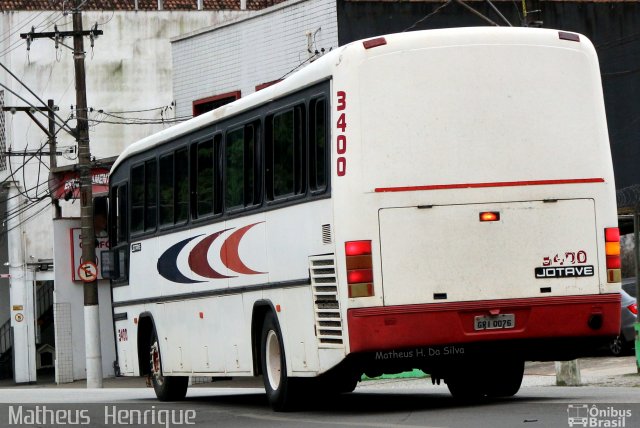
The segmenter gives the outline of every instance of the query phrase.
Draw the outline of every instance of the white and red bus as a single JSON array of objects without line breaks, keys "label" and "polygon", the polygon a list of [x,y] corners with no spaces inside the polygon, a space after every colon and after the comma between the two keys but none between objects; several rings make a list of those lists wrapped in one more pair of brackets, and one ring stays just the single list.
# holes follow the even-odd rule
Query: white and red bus
[{"label": "white and red bus", "polygon": [[275,410],[290,408],[310,384],[334,392],[352,391],[363,373],[370,376],[418,368],[445,382],[456,397],[511,396],[519,390],[525,360],[558,360],[578,358],[619,333],[620,263],[614,181],[598,62],[592,44],[582,35],[551,30],[511,28],[464,28],[395,34],[352,43],[332,51],[278,84],[132,144],[118,159],[111,172],[111,243],[114,255],[113,298],[119,369],[123,375],[150,375],[160,400],[184,398],[190,376],[224,377],[263,376],[268,397]]}]

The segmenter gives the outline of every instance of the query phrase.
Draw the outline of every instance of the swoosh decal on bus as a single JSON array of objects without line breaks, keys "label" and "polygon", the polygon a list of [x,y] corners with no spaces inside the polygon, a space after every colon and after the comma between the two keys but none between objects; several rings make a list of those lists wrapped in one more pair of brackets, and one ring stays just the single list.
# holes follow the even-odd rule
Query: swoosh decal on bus
[{"label": "swoosh decal on bus", "polygon": [[194,247],[190,253],[188,259],[189,266],[193,272],[201,276],[216,279],[233,278],[236,276],[228,276],[215,271],[209,264],[207,260],[207,254],[210,247],[219,236],[230,229],[225,229],[215,233],[205,238]]},{"label": "swoosh decal on bus", "polygon": [[457,184],[428,185],[422,186],[411,186],[389,187],[375,188],[375,193],[390,192],[419,191],[476,188],[503,187],[531,186],[536,185],[572,184],[595,183],[603,183],[606,181],[602,178],[584,178],[580,179],[569,179],[547,180],[520,181],[506,182],[469,183]]},{"label": "swoosh decal on bus", "polygon": [[221,248],[220,253],[221,260],[224,265],[231,270],[241,274],[245,274],[249,275],[256,274],[261,274],[266,273],[252,270],[245,265],[240,258],[239,253],[239,244],[244,235],[253,227],[264,222],[258,222],[241,228],[230,235],[225,241]]},{"label": "swoosh decal on bus", "polygon": [[202,235],[194,236],[183,240],[171,246],[162,254],[157,263],[157,269],[160,275],[170,281],[180,283],[188,284],[205,282],[203,281],[193,280],[183,275],[177,267],[177,259],[179,254],[188,243],[194,239]]}]

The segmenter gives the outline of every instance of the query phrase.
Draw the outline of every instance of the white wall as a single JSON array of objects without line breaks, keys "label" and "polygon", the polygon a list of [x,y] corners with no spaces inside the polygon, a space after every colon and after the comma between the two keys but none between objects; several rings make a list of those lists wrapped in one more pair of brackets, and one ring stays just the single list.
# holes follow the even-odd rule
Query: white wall
[{"label": "white wall", "polygon": [[[208,11],[174,12],[165,11],[133,12],[87,12],[83,14],[84,29],[88,30],[96,21],[105,34],[98,38],[92,51],[88,38],[85,39],[88,107],[97,110],[89,113],[90,119],[120,122],[124,120],[98,113],[99,108],[109,112],[140,110],[172,105],[172,71],[170,38],[252,12],[227,11],[215,12]],[[36,32],[53,31],[54,22],[60,31],[71,30],[71,15],[64,16],[56,11],[38,12],[5,12],[0,15],[0,61],[45,101],[51,97],[60,108],[59,117],[69,119],[75,100],[73,59],[70,50],[61,46],[56,52],[53,41],[46,39],[33,40],[29,53],[19,34],[36,25]],[[161,124],[147,125],[97,124],[90,122],[91,154],[99,159],[117,155],[128,145],[138,139],[169,126]],[[46,141],[44,133],[23,113],[6,115],[7,143],[14,151],[35,150]],[[52,258],[51,210],[45,209],[40,215],[32,218],[27,225],[26,246],[27,259]],[[25,169],[16,173],[14,179],[21,182],[27,190],[46,181],[48,174],[47,168],[35,159],[29,161]],[[28,91],[1,69],[0,81],[34,104],[40,104]],[[160,110],[123,115],[131,118],[162,119]],[[59,146],[76,146],[73,139],[62,131],[59,135]],[[5,104],[25,106],[25,102],[5,91]],[[31,217],[50,202],[46,200],[25,212],[24,219]],[[12,159],[12,168],[15,172],[25,161],[21,156]],[[79,214],[79,203],[68,206],[65,212],[71,215]],[[78,162],[72,156],[66,156],[72,159],[57,158],[59,166]],[[35,189],[27,193],[32,197],[41,196],[46,190],[46,183],[36,195]],[[166,110],[164,117],[175,117],[174,110]],[[7,179],[8,171],[0,171],[0,180]],[[73,40],[65,38],[64,43],[72,47]],[[43,162],[48,165],[48,156],[43,156]],[[68,124],[74,128],[75,120]]]},{"label": "white wall", "polygon": [[[90,119],[124,122],[136,117],[158,121],[163,118],[175,118],[175,109],[145,111],[125,115],[126,120],[107,116],[97,111],[116,112],[151,109],[172,104],[172,68],[170,38],[252,13],[244,11],[183,11],[105,12],[83,12],[83,29],[88,30],[97,22],[104,35],[96,39],[94,49],[85,38],[87,96]],[[69,315],[69,336],[61,339],[59,351],[69,350],[63,363],[69,366],[61,372],[66,381],[85,377],[84,362],[83,298],[81,284],[71,282],[68,257],[69,245],[68,235],[53,232],[50,199],[45,197],[38,203],[37,198],[46,196],[48,175],[48,156],[44,155],[26,162],[24,157],[11,157],[11,168],[0,172],[0,180],[16,180],[27,190],[21,216],[25,224],[25,262],[54,258],[54,243],[56,247],[55,272],[55,298],[59,317]],[[75,100],[74,70],[72,52],[63,46],[56,50],[53,41],[46,39],[34,40],[29,51],[20,36],[35,26],[36,32],[53,31],[55,23],[60,31],[72,30],[71,15],[63,16],[60,11],[0,12],[0,61],[45,102],[51,97],[60,108],[58,115],[64,120],[70,118]],[[169,126],[165,124],[111,124],[90,122],[91,154],[99,159],[118,155],[126,146],[143,137]],[[46,142],[45,133],[23,113],[6,114],[6,145],[16,152],[37,150]],[[112,363],[115,358],[108,281],[98,285],[101,305],[104,374],[113,374]],[[41,105],[34,96],[4,70],[0,70],[0,81],[32,104]],[[0,321],[9,316],[8,285],[0,293]],[[11,94],[9,90],[0,88],[4,93],[5,106],[27,106],[26,102]],[[63,215],[76,217],[79,213],[79,201],[71,201],[63,205]],[[60,148],[75,146],[75,140],[64,132],[59,132],[57,141]],[[58,166],[77,163],[74,156],[58,157]],[[57,333],[63,332],[67,324],[56,325]],[[64,45],[73,46],[73,39],[64,39]],[[70,120],[69,127],[76,127],[75,120]],[[2,288],[8,280],[0,280]],[[47,127],[46,117],[41,122]]]},{"label": "white wall", "polygon": [[172,44],[174,73],[173,85],[178,117],[192,115],[192,104],[194,100],[238,90],[245,96],[255,91],[255,85],[279,79],[309,58],[306,33],[311,32],[312,50],[324,48],[326,52],[338,46],[336,0],[291,0],[256,13],[253,17],[241,18],[229,23],[220,24],[185,37],[175,39]]}]

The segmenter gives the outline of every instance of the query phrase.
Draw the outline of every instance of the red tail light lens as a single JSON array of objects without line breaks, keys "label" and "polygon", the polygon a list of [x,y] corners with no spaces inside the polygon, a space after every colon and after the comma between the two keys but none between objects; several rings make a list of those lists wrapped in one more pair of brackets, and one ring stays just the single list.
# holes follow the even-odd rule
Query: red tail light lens
[{"label": "red tail light lens", "polygon": [[621,269],[621,261],[620,256],[607,256],[607,268],[610,269]]},{"label": "red tail light lens", "polygon": [[345,243],[345,252],[347,272],[347,276],[348,294],[350,298],[365,297],[374,296],[373,277],[372,248],[371,241],[350,241]]},{"label": "red tail light lens", "polygon": [[347,256],[372,255],[371,245],[371,241],[350,241],[345,243],[345,252]]},{"label": "red tail light lens", "polygon": [[373,282],[373,273],[372,269],[358,269],[356,270],[352,270],[348,271],[347,277],[347,281],[349,284],[358,283]]},{"label": "red tail light lens", "polygon": [[637,303],[634,303],[626,307],[634,314],[637,315],[638,313],[637,307]]},{"label": "red tail light lens", "polygon": [[616,283],[621,282],[621,269],[620,246],[620,234],[618,228],[605,228],[605,252],[606,256],[607,278],[607,283]]},{"label": "red tail light lens", "polygon": [[608,242],[618,242],[620,241],[620,237],[619,228],[606,228],[605,231],[605,241]]}]

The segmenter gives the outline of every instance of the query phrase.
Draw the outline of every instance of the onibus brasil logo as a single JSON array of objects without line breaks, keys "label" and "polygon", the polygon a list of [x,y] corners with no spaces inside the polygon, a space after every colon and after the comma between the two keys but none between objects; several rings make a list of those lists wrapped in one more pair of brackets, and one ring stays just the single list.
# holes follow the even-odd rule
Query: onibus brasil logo
[{"label": "onibus brasil logo", "polygon": [[601,427],[618,428],[627,427],[627,419],[632,417],[632,411],[628,409],[620,409],[609,405],[603,408],[601,404],[600,408],[594,404],[590,406],[587,404],[570,404],[567,409],[568,417],[568,425],[571,427],[577,426],[588,427]]}]

